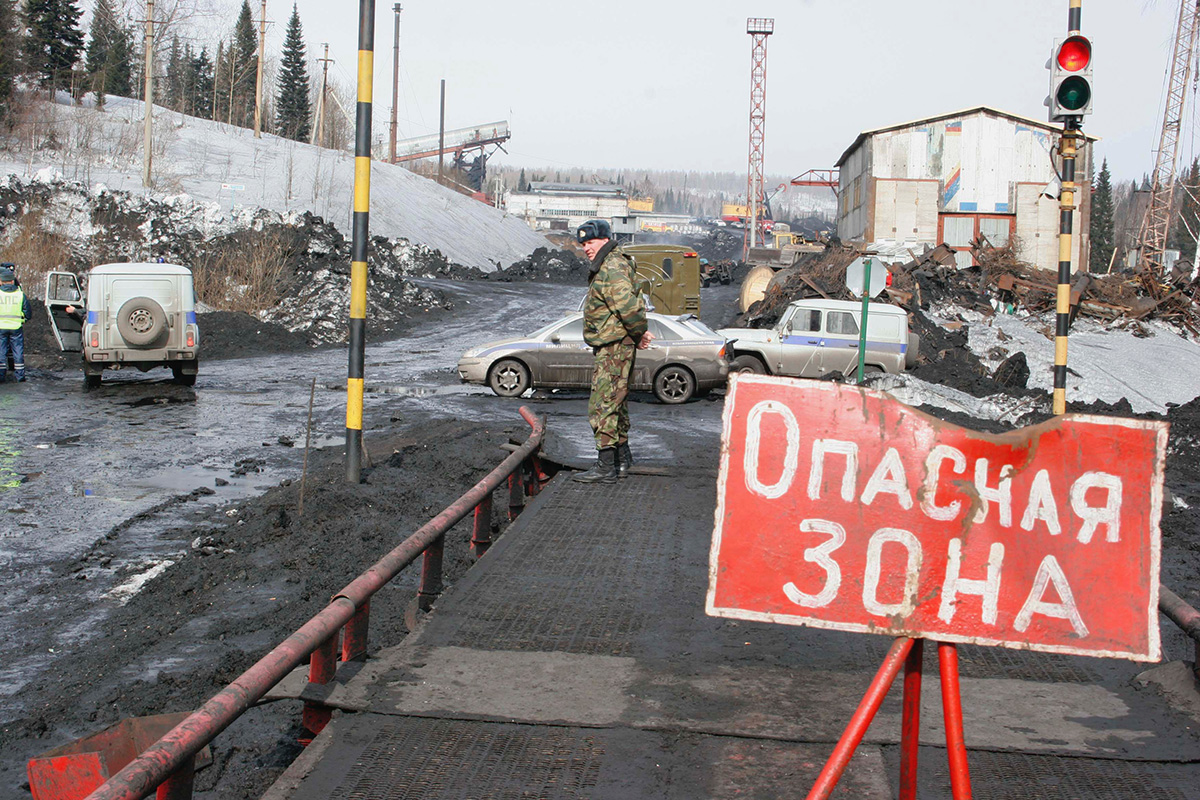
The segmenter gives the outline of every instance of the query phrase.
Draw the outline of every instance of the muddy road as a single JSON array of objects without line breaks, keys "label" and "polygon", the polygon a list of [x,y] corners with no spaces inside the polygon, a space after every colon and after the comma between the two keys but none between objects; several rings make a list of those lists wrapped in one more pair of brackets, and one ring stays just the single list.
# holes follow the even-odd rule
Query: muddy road
[{"label": "muddy road", "polygon": [[[528,433],[516,410],[524,402],[549,417],[550,447],[562,460],[584,462],[595,456],[586,419],[587,391],[540,393],[519,402],[497,398],[485,387],[461,385],[454,367],[463,349],[502,336],[531,331],[579,305],[583,287],[546,284],[430,281],[454,297],[454,310],[434,313],[404,338],[367,347],[366,439],[379,445],[374,481],[381,496],[355,527],[355,547],[321,554],[342,535],[350,509],[340,496],[340,446],[344,439],[346,353],[342,348],[222,360],[207,354],[195,389],[172,385],[164,372],[106,374],[103,388],[85,394],[78,372],[41,372],[26,384],[5,383],[0,392],[0,620],[6,634],[0,645],[0,798],[25,797],[24,759],[128,715],[193,708],[316,610],[324,598],[456,496],[505,455],[497,445]],[[706,450],[715,462],[720,423],[719,392],[712,400],[665,407],[648,394],[633,396],[638,463],[667,466]],[[221,768],[225,783],[213,796],[255,796],[254,774],[265,762],[285,765],[292,753],[275,754],[277,742],[294,740],[294,712],[267,710],[231,740],[247,739]],[[305,521],[283,523],[285,547],[272,551],[280,524],[254,516],[283,496],[281,516],[291,515],[302,463],[309,399],[314,377],[313,452]],[[731,286],[704,290],[712,325],[726,324],[736,295]],[[383,623],[377,641],[403,635],[403,626]],[[169,569],[171,581],[154,581]]]}]

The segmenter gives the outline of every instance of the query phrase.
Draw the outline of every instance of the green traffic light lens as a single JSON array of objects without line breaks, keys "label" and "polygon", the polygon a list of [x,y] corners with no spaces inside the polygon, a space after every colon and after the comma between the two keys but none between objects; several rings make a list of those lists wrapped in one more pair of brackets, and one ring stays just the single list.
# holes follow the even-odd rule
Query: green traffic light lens
[{"label": "green traffic light lens", "polygon": [[1072,111],[1079,111],[1087,106],[1091,98],[1090,86],[1087,80],[1079,76],[1072,76],[1062,82],[1057,91],[1057,101],[1062,108]]}]

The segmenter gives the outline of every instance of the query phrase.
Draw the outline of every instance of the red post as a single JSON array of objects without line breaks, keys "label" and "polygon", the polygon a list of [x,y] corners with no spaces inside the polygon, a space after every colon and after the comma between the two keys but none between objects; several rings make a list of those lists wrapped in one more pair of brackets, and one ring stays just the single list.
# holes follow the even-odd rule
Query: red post
[{"label": "red post", "polygon": [[489,493],[474,509],[472,540],[471,547],[477,558],[481,558],[491,546],[491,533],[493,498],[493,494]]},{"label": "red post", "polygon": [[956,644],[943,642],[938,645],[941,683],[946,735],[952,794],[953,800],[971,800],[972,794],[964,735]]},{"label": "red post", "polygon": [[906,659],[903,692],[900,778],[899,787],[899,800],[917,800],[917,774],[919,743],[923,649],[924,639],[916,639]]},{"label": "red post", "polygon": [[806,800],[828,800],[847,766],[855,750],[862,740],[872,721],[913,646],[914,639],[900,637],[895,640],[843,734],[809,794]]},{"label": "red post", "polygon": [[[310,660],[309,683],[325,685],[332,681],[336,674],[336,659],[339,641],[338,631],[334,633],[311,652]],[[328,723],[331,717],[332,709],[316,701],[306,701],[302,714],[302,723],[305,730],[318,735]]]},{"label": "red post", "polygon": [[526,472],[526,492],[529,497],[533,497],[538,495],[540,491],[540,465],[536,456],[532,456],[524,463],[523,468]]},{"label": "red post", "polygon": [[442,591],[442,571],[444,547],[444,534],[439,537],[424,550],[420,583],[418,594],[418,607],[423,611],[429,611]]},{"label": "red post", "polygon": [[354,614],[344,627],[342,647],[342,662],[348,662],[365,658],[368,646],[369,612],[370,604],[368,600],[356,610]]},{"label": "red post", "polygon": [[524,499],[524,491],[521,473],[523,469],[519,468],[509,476],[508,482],[509,494],[509,517],[510,521],[515,520],[523,510],[525,504]]}]

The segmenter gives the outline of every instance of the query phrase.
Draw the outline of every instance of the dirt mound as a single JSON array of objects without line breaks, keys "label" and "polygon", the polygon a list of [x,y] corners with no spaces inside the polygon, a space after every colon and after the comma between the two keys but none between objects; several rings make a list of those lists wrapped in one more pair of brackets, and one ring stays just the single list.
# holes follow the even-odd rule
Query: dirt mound
[{"label": "dirt mound", "polygon": [[27,367],[33,370],[60,371],[79,367],[80,356],[76,353],[63,353],[50,325],[44,304],[38,299],[30,298],[31,318],[27,320],[23,328],[24,334],[25,360]]},{"label": "dirt mound", "polygon": [[486,277],[491,280],[504,281],[535,281],[568,284],[585,284],[590,266],[588,260],[567,249],[553,250],[546,248],[537,248],[528,258],[515,262],[505,269],[490,273]]},{"label": "dirt mound", "polygon": [[239,312],[218,311],[199,314],[197,318],[201,336],[202,360],[245,357],[276,353],[303,352],[316,344],[302,333],[290,331],[282,325],[262,320],[250,314]]}]

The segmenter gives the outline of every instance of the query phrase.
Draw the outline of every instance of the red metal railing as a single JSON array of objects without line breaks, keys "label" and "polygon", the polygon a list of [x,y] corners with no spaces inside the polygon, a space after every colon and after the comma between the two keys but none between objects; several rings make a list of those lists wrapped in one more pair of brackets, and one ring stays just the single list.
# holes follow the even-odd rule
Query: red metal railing
[{"label": "red metal railing", "polygon": [[1160,585],[1159,610],[1170,619],[1188,635],[1193,641],[1195,652],[1193,666],[1196,676],[1200,680],[1200,613],[1194,608],[1164,585]]},{"label": "red metal railing", "polygon": [[[536,456],[545,431],[545,420],[522,406],[519,412],[532,428],[529,438],[475,486],[336,594],[327,607],[87,797],[87,800],[140,800],[180,771],[190,771],[193,756],[311,654],[309,682],[323,684],[334,679],[340,632],[342,660],[361,658],[366,652],[370,597],[424,553],[418,603],[427,608],[441,590],[441,556],[445,533],[466,516],[475,513],[472,545],[480,558],[490,544],[492,494],[505,479],[510,483],[510,519],[523,509],[525,494],[537,495],[543,474]],[[304,710],[305,729],[317,733],[329,721],[330,709],[308,701]]]}]

